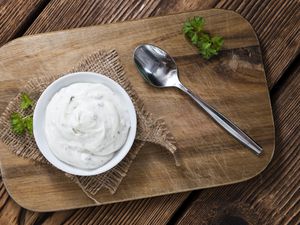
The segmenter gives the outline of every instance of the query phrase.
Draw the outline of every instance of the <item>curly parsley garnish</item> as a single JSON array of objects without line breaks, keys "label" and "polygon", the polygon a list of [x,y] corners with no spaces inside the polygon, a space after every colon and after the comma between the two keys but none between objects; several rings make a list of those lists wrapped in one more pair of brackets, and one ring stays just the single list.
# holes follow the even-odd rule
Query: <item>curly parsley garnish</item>
[{"label": "curly parsley garnish", "polygon": [[[33,116],[31,115],[23,116],[21,113],[15,112],[13,114],[12,112],[10,119],[12,131],[16,134],[20,135],[25,133],[26,131],[30,133],[32,136],[33,132]],[[32,99],[27,94],[23,93],[21,95],[21,101],[20,108],[23,110],[30,109],[28,108],[33,107],[34,104]]]},{"label": "curly parsley garnish", "polygon": [[209,59],[213,56],[218,54],[218,53],[222,47],[224,42],[223,38],[220,36],[209,36],[211,35],[203,30],[203,29],[205,22],[204,18],[197,16],[195,18],[189,19],[185,22],[183,27],[183,31],[186,36],[192,43],[194,45],[198,48],[199,52],[205,59]]}]

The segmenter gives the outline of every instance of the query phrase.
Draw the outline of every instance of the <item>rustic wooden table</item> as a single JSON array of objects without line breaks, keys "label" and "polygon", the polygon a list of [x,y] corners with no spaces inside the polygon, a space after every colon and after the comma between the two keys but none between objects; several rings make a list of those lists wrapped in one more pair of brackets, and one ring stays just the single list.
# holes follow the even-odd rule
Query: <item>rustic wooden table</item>
[{"label": "rustic wooden table", "polygon": [[[52,31],[114,22],[212,8],[221,8],[233,10],[245,17],[253,26],[261,43],[267,79],[271,97],[276,129],[276,146],[274,158],[265,171],[256,177],[246,182],[228,186],[196,191],[96,207],[50,213],[37,213],[26,210],[17,205],[8,195],[2,181],[0,185],[0,224],[225,224],[300,224],[300,172],[300,147],[300,66],[299,62],[300,42],[300,0],[225,0],[221,1],[213,0],[129,0],[125,1],[115,0],[93,0],[89,1],[79,0],[70,1],[62,0],[33,0],[29,1],[17,0],[0,0],[0,45],[20,36]],[[8,102],[5,96],[0,101]]]}]

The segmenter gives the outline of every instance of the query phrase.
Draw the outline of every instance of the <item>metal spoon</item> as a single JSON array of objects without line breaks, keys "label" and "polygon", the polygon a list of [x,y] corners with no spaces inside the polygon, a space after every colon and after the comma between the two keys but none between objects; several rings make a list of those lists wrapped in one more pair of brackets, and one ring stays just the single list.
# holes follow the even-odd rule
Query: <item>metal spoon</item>
[{"label": "metal spoon", "polygon": [[134,54],[134,60],[139,71],[144,79],[150,84],[156,87],[162,88],[165,87],[175,87],[181,90],[191,97],[196,103],[222,127],[234,137],[239,141],[258,155],[262,153],[262,147],[260,146],[252,139],[239,128],[224,116],[206,103],[202,99],[195,95],[192,91],[187,88],[179,81],[178,74],[178,69],[174,60],[168,53],[161,49],[153,45],[147,44],[145,45],[141,45],[136,48]]}]

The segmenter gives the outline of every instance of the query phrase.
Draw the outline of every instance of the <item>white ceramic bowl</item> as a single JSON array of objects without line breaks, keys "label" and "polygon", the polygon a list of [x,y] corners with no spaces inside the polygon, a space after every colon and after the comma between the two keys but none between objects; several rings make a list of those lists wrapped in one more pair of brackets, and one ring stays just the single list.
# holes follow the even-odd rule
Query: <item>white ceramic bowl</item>
[{"label": "white ceramic bowl", "polygon": [[[68,173],[76,175],[87,176],[96,175],[105,172],[109,170],[118,164],[126,155],[130,149],[134,141],[136,133],[137,123],[136,114],[133,103],[125,90],[117,83],[111,79],[103,75],[95,73],[89,72],[79,72],[75,73],[68,74],[58,79],[48,86],[45,90],[41,95],[37,102],[36,106],[34,110],[33,121],[33,132],[35,140],[39,149],[44,156],[52,165],[61,170]],[[120,150],[116,152],[113,158],[101,167],[94,169],[83,169],[77,168],[62,161],[57,158],[50,149],[46,138],[44,126],[45,126],[45,114],[47,105],[54,95],[57,92],[64,87],[68,86],[75,83],[80,83],[78,82],[91,83],[101,83],[106,85],[112,89],[112,90],[120,95],[123,100],[124,105],[126,106],[129,113],[130,119],[130,128],[127,140]]]}]

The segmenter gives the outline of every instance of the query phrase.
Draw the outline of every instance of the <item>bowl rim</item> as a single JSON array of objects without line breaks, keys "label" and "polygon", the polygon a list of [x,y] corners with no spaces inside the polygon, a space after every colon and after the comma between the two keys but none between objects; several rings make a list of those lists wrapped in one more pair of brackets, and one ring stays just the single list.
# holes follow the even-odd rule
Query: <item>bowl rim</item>
[{"label": "bowl rim", "polygon": [[[39,98],[34,109],[33,118],[33,133],[35,141],[40,151],[50,164],[58,169],[70,174],[84,176],[91,176],[103,173],[111,169],[123,160],[131,148],[135,139],[137,127],[137,120],[136,113],[133,102],[126,91],[117,82],[102,74],[93,72],[76,72],[66,74],[52,82],[42,93]],[[49,147],[45,133],[44,125],[45,121],[46,107],[54,95],[61,89],[75,83],[100,83],[105,84],[114,91],[117,91],[124,101],[123,102],[127,105],[130,121],[130,127],[126,141],[124,144],[107,163],[95,169],[83,169],[75,167],[58,159]]]}]

